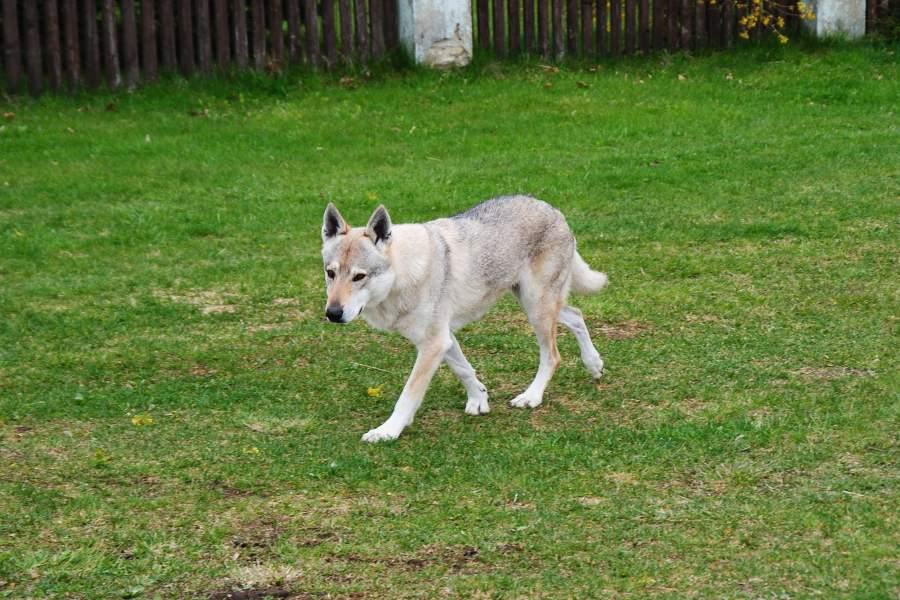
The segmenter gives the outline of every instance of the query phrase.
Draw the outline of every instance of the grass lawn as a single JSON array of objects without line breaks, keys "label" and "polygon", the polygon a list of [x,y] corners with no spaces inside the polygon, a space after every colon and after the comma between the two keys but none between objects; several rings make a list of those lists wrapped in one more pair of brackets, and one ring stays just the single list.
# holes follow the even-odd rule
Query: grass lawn
[{"label": "grass lawn", "polygon": [[[465,71],[224,81],[170,81],[129,94],[0,103],[0,216],[0,597],[219,598],[238,588],[302,598],[563,597],[896,598],[900,593],[900,445],[898,441],[898,216],[900,209],[900,62],[897,47],[791,46],[704,56],[633,59],[598,67],[480,64]],[[400,337],[371,330],[361,321],[342,327],[325,324],[320,228],[325,203],[332,200],[357,225],[382,201],[396,222],[427,220],[462,210],[487,197],[516,192],[533,194],[563,209],[589,263],[609,273],[611,286],[596,297],[575,297],[608,367],[596,389],[581,366],[573,336],[561,333],[562,362],[542,406],[529,413],[506,405],[534,376],[538,349],[522,312],[508,299],[457,337],[491,394],[491,415],[464,416],[465,392],[446,367],[439,371],[414,424],[393,444],[367,445],[359,437],[388,416],[413,361],[414,349]]]}]

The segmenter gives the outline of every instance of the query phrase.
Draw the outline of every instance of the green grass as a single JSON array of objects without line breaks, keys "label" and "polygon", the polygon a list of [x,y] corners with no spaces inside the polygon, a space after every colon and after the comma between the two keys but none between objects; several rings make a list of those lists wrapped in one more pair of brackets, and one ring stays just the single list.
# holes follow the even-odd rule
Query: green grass
[{"label": "green grass", "polygon": [[[205,597],[236,587],[288,589],[299,597],[569,597],[890,598],[900,594],[898,514],[898,210],[900,206],[900,68],[896,48],[841,47],[759,48],[705,57],[658,57],[552,71],[535,64],[482,64],[457,74],[409,72],[344,80],[300,75],[274,80],[171,81],[130,94],[17,101],[1,106],[0,151],[0,597]],[[491,195],[529,192],[563,209],[589,263],[610,273],[611,287],[599,296],[577,299],[609,369],[600,387],[591,386],[571,335],[561,335],[562,363],[539,410],[525,412],[505,406],[533,377],[538,351],[522,313],[508,299],[458,338],[491,393],[493,413],[480,419],[463,415],[464,393],[447,369],[439,370],[415,424],[395,443],[366,446],[358,438],[388,415],[414,358],[406,341],[356,322],[341,328],[325,324],[319,231],[325,202],[333,200],[352,223],[361,224],[380,201],[399,223],[455,213]],[[369,398],[366,388],[381,384],[385,395]]]}]

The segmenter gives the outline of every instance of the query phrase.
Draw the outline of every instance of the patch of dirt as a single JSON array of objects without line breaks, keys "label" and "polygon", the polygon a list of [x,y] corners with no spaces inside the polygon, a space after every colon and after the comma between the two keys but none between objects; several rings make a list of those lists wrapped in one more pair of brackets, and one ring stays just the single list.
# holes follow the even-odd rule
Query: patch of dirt
[{"label": "patch of dirt", "polygon": [[0,458],[10,461],[15,461],[19,460],[23,457],[22,453],[16,450],[11,449],[4,446],[0,446]]},{"label": "patch of dirt", "polygon": [[277,306],[294,306],[299,305],[299,300],[296,298],[276,298],[272,300],[272,305]]},{"label": "patch of dirt", "polygon": [[496,549],[499,553],[503,554],[507,554],[520,553],[525,549],[523,544],[516,542],[510,542],[499,545]]},{"label": "patch of dirt", "polygon": [[689,313],[685,315],[685,320],[689,323],[712,324],[717,324],[724,323],[724,319],[715,315],[707,314],[700,315],[696,315]]},{"label": "patch of dirt", "polygon": [[634,338],[651,329],[650,325],[645,323],[633,320],[629,320],[614,324],[603,324],[598,328],[607,338],[615,340],[622,340]]},{"label": "patch of dirt", "polygon": [[875,372],[871,370],[839,366],[831,366],[829,367],[804,367],[791,372],[795,374],[810,379],[814,379],[830,381],[846,377],[867,377],[874,376]]},{"label": "patch of dirt", "polygon": [[226,497],[246,497],[254,495],[254,493],[250,491],[228,486],[223,486],[217,489]]},{"label": "patch of dirt", "polygon": [[232,538],[231,543],[236,549],[233,559],[244,558],[255,559],[267,554],[278,540],[282,532],[282,526],[278,520],[271,518],[260,518],[240,526],[236,535]]},{"label": "patch of dirt", "polygon": [[206,364],[198,363],[193,365],[190,369],[191,375],[198,377],[208,377],[216,374],[218,370],[210,368]]},{"label": "patch of dirt", "polygon": [[295,542],[297,546],[306,547],[314,547],[329,542],[334,542],[340,544],[343,540],[337,531],[318,527],[311,527],[301,531],[299,539]]},{"label": "patch of dirt", "polygon": [[309,428],[311,424],[310,419],[288,418],[271,418],[262,417],[258,418],[249,418],[243,423],[247,428],[257,433],[272,435],[281,435],[298,430],[304,430]]},{"label": "patch of dirt", "polygon": [[591,507],[599,505],[607,501],[605,498],[593,496],[585,496],[577,499],[580,505],[587,507]]},{"label": "patch of dirt", "polygon": [[687,417],[694,417],[707,410],[709,406],[709,403],[694,397],[689,397],[672,403],[671,406]]},{"label": "patch of dirt", "polygon": [[205,315],[216,314],[229,314],[237,312],[237,306],[233,305],[223,304],[219,304],[217,305],[208,305],[200,307],[201,314]]},{"label": "patch of dirt", "polygon": [[432,545],[423,548],[413,556],[397,557],[369,557],[356,554],[332,555],[331,560],[382,565],[406,570],[417,571],[435,564],[448,566],[451,571],[456,572],[467,570],[475,563],[480,563],[479,550],[471,546],[442,546]]},{"label": "patch of dirt", "polygon": [[142,497],[156,497],[160,494],[161,481],[158,477],[150,475],[143,475],[137,478],[137,485],[143,489]]},{"label": "patch of dirt", "polygon": [[288,324],[279,322],[277,323],[266,323],[251,325],[247,325],[247,332],[252,333],[270,331],[286,326]]},{"label": "patch of dirt", "polygon": [[203,315],[235,313],[239,308],[235,303],[243,299],[241,295],[234,292],[215,290],[205,290],[193,288],[177,294],[170,291],[157,289],[153,291],[154,297],[176,303],[197,307]]},{"label": "patch of dirt", "polygon": [[280,587],[268,587],[264,588],[259,588],[243,590],[227,590],[215,591],[209,594],[209,600],[253,600],[267,598],[298,598],[303,596],[298,596],[290,590]]},{"label": "patch of dirt", "polygon": [[605,478],[610,481],[614,482],[617,484],[636,485],[640,482],[633,474],[625,472],[613,472],[605,474]]}]

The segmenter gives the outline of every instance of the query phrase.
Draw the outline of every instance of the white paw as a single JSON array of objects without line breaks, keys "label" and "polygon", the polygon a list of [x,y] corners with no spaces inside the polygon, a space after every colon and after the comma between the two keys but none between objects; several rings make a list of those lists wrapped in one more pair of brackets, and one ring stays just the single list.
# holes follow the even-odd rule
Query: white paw
[{"label": "white paw", "polygon": [[600,378],[603,374],[604,366],[604,362],[598,353],[597,355],[593,356],[585,357],[583,359],[585,366],[591,375],[595,380]]},{"label": "white paw", "polygon": [[470,397],[467,401],[465,412],[467,414],[476,416],[489,413],[490,411],[487,394],[483,393],[476,397]]},{"label": "white paw", "polygon": [[383,425],[369,431],[362,436],[362,441],[373,443],[384,441],[389,441],[397,439],[402,431],[402,428],[395,428],[383,423]]},{"label": "white paw", "polygon": [[534,408],[538,406],[542,403],[542,396],[535,396],[526,392],[524,392],[509,402],[512,407],[523,408]]}]

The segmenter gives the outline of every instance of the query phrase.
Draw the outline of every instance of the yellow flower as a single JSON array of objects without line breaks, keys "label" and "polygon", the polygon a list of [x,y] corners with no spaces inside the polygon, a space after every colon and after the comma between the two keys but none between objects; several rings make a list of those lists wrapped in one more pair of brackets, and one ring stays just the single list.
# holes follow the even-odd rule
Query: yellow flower
[{"label": "yellow flower", "polygon": [[154,421],[153,417],[148,414],[141,414],[132,416],[131,421],[133,425],[138,426],[152,425]]},{"label": "yellow flower", "polygon": [[367,395],[370,397],[381,397],[384,384],[381,384],[375,387],[367,387]]},{"label": "yellow flower", "polygon": [[780,43],[783,44],[787,44],[788,40],[788,39],[786,36],[779,34],[778,38]]},{"label": "yellow flower", "polygon": [[257,447],[253,446],[253,447],[244,448],[244,453],[254,455],[256,455],[260,453],[260,451]]},{"label": "yellow flower", "polygon": [[776,24],[778,28],[784,28],[785,24],[783,17],[779,16],[776,21]]},{"label": "yellow flower", "polygon": [[746,40],[749,39],[749,35],[747,32],[743,31],[739,33],[739,37]]},{"label": "yellow flower", "polygon": [[98,448],[94,454],[94,459],[95,463],[100,464],[105,464],[111,460],[111,456],[107,452],[102,449]]}]

